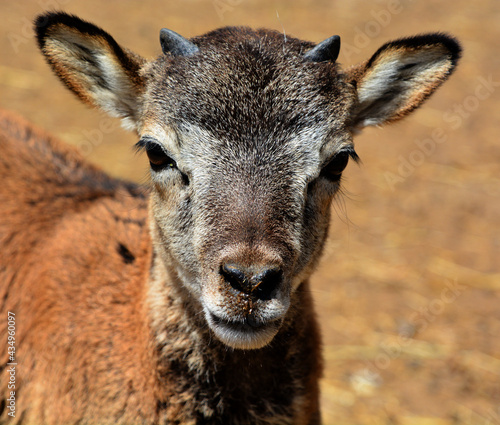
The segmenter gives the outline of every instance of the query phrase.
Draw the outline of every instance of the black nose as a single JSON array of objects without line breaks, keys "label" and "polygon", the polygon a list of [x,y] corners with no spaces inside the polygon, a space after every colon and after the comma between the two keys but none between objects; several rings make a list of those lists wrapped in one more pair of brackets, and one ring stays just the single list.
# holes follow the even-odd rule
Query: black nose
[{"label": "black nose", "polygon": [[258,299],[267,300],[271,299],[275,294],[276,290],[281,282],[283,277],[280,268],[275,266],[269,267],[256,266],[244,267],[235,264],[223,264],[220,269],[220,273],[228,284],[237,291],[253,296]]}]

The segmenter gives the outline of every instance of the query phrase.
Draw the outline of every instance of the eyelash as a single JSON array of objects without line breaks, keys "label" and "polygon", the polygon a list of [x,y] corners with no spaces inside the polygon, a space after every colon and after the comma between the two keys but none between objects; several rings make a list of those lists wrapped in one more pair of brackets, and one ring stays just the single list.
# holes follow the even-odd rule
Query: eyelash
[{"label": "eyelash", "polygon": [[189,179],[187,175],[183,173],[178,169],[176,161],[167,154],[161,145],[155,139],[147,137],[143,137],[135,146],[137,150],[144,150],[148,157],[150,164],[151,170],[155,172],[160,172],[166,169],[175,169],[179,171],[183,180],[184,184],[189,185]]},{"label": "eyelash", "polygon": [[344,150],[337,153],[322,169],[320,173],[320,176],[324,177],[330,181],[335,182],[341,181],[340,180],[342,173],[347,166],[350,158],[356,162],[359,162],[359,157],[353,149]]},{"label": "eyelash", "polygon": [[177,168],[177,164],[164,150],[161,145],[152,139],[148,138],[142,138],[136,145],[137,150],[144,150],[148,157],[152,171],[159,172],[167,168]]}]

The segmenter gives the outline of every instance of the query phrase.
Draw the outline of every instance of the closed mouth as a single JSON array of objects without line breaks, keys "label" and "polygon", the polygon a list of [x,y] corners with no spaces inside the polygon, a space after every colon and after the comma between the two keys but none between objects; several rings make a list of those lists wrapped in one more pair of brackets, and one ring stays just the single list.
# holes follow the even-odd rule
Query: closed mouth
[{"label": "closed mouth", "polygon": [[250,332],[255,331],[268,325],[270,323],[265,323],[257,321],[254,317],[247,317],[243,320],[239,321],[232,321],[223,319],[219,317],[212,313],[210,313],[212,321],[216,325],[221,325],[239,331],[248,331]]},{"label": "closed mouth", "polygon": [[219,317],[211,312],[207,312],[207,320],[210,326],[218,338],[224,343],[234,348],[243,349],[254,349],[261,348],[269,343],[275,336],[282,324],[282,319],[279,319],[266,322],[260,321],[253,317],[249,316],[241,320],[230,320]]}]

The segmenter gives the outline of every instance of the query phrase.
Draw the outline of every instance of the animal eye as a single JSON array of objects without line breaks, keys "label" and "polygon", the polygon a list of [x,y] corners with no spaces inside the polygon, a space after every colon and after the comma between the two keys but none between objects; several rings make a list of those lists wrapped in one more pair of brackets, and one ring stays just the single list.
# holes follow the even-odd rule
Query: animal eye
[{"label": "animal eye", "polygon": [[150,164],[152,170],[157,172],[162,170],[166,168],[176,168],[176,164],[174,160],[167,155],[159,144],[155,143],[149,143],[145,148]]},{"label": "animal eye", "polygon": [[345,151],[341,151],[336,155],[333,158],[322,170],[320,174],[322,176],[333,182],[338,182],[340,179],[342,173],[348,164],[350,153]]}]

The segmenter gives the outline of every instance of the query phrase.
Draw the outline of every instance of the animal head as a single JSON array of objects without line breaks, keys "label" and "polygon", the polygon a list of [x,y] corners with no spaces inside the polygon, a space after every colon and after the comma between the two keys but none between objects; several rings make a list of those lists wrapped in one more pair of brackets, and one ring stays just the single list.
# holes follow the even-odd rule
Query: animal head
[{"label": "animal head", "polygon": [[340,188],[342,173],[350,160],[357,160],[352,139],[354,133],[366,126],[383,124],[398,120],[419,106],[453,71],[461,49],[455,39],[442,34],[431,34],[402,39],[385,44],[367,61],[343,72],[336,62],[340,45],[340,37],[334,36],[317,45],[267,30],[227,27],[188,40],[173,31],[163,29],[159,35],[163,53],[156,60],[148,61],[118,45],[110,35],[96,26],[64,13],[50,13],[39,17],[36,23],[39,46],[57,76],[83,101],[120,118],[139,135],[138,147],[146,152],[151,166],[151,226],[156,252],[196,302],[216,336],[233,348],[254,349],[267,345],[279,330],[301,283],[307,280],[318,260],[327,234],[332,200]]}]

